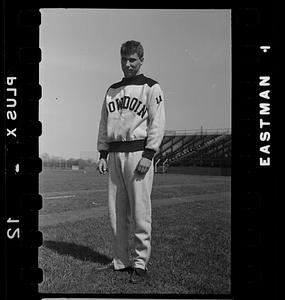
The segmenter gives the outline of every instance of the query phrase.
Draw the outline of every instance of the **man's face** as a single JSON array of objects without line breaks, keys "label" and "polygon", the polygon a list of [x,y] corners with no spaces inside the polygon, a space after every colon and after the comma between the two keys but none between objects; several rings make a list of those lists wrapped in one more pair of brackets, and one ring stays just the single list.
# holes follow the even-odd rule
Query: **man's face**
[{"label": "man's face", "polygon": [[135,76],[139,74],[139,71],[141,66],[143,62],[143,58],[140,59],[136,53],[130,55],[124,54],[121,57],[121,64],[122,70],[124,74],[125,78],[130,78]]}]

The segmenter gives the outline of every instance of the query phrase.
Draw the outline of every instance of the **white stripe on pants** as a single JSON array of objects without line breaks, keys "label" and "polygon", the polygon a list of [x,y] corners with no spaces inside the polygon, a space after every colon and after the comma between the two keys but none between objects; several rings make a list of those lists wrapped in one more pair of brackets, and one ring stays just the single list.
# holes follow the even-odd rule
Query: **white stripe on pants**
[{"label": "white stripe on pants", "polygon": [[135,171],[137,165],[142,156],[142,150],[135,152],[123,153],[119,152],[115,153],[109,153],[108,163],[109,171],[109,189],[108,196],[110,221],[113,234],[113,260],[115,269],[120,269],[132,265],[129,259],[128,244],[130,228],[130,221],[133,220],[134,228],[133,227],[134,238],[135,256],[133,264],[134,267],[145,269],[150,258],[151,246],[151,201],[150,197],[152,188],[153,178],[153,163],[145,175],[138,175]]}]

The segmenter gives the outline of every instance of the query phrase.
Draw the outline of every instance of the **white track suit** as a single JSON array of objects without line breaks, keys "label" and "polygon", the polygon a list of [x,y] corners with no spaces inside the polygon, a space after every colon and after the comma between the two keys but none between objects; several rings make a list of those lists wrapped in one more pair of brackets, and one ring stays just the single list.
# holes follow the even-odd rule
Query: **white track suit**
[{"label": "white track suit", "polygon": [[131,218],[133,219],[133,226],[135,254],[134,266],[145,269],[150,256],[151,247],[150,243],[151,235],[151,201],[150,197],[153,179],[153,167],[146,173],[144,178],[135,174],[135,168],[142,155],[142,151],[130,153],[110,153],[109,160],[110,169],[109,184],[109,213],[111,222],[111,226],[114,234],[113,244],[114,266],[116,270],[130,265],[128,249],[129,229]]},{"label": "white track suit", "polygon": [[141,74],[131,78],[124,78],[119,82],[112,85],[108,90],[102,107],[98,138],[97,148],[100,153],[100,157],[106,158],[108,156],[109,177],[108,181],[109,189],[108,195],[109,213],[113,235],[113,260],[115,269],[120,269],[131,265],[128,250],[128,246],[131,220],[133,221],[133,227],[135,255],[133,267],[145,269],[150,258],[151,246],[151,193],[154,173],[153,164],[146,174],[142,175],[134,172],[142,156],[151,159],[159,148],[164,135],[165,120],[164,99],[160,86],[157,82]]}]

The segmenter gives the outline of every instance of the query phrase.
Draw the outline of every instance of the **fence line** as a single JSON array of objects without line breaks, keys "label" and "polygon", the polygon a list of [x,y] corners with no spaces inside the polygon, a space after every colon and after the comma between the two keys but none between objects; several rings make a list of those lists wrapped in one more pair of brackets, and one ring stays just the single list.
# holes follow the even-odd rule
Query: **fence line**
[{"label": "fence line", "polygon": [[194,135],[201,134],[199,135],[216,134],[231,134],[231,128],[210,129],[201,128],[202,129],[190,130],[165,130],[165,136],[173,136],[190,135]]}]

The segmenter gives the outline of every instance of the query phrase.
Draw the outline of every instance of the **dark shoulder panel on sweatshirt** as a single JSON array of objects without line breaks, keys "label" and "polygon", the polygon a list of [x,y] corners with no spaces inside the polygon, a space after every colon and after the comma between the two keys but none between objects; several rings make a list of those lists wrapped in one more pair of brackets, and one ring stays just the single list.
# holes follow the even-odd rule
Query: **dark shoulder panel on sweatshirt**
[{"label": "dark shoulder panel on sweatshirt", "polygon": [[110,86],[109,89],[116,89],[122,86],[124,86],[123,82],[122,84],[123,80],[120,81],[115,83]]},{"label": "dark shoulder panel on sweatshirt", "polygon": [[142,85],[146,84],[150,87],[158,83],[158,82],[148,77],[146,77],[142,74],[139,75],[133,78],[124,78],[119,82],[113,84],[108,88],[111,89],[116,89],[124,86],[131,85]]},{"label": "dark shoulder panel on sweatshirt", "polygon": [[143,76],[144,78],[144,83],[146,83],[150,86],[148,87],[151,87],[156,84],[158,83],[158,82],[148,77]]}]

